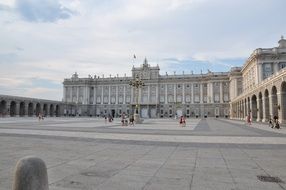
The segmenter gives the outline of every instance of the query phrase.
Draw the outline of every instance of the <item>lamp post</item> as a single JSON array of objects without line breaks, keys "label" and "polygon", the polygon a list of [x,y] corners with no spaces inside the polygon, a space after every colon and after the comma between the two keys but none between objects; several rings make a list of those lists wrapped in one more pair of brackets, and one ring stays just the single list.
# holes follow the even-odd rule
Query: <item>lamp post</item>
[{"label": "lamp post", "polygon": [[136,105],[135,109],[134,118],[135,123],[141,123],[139,112],[139,89],[143,87],[144,86],[145,86],[144,82],[140,79],[138,75],[136,75],[135,79],[130,81],[129,84],[132,87],[136,89],[137,94],[136,101]]}]

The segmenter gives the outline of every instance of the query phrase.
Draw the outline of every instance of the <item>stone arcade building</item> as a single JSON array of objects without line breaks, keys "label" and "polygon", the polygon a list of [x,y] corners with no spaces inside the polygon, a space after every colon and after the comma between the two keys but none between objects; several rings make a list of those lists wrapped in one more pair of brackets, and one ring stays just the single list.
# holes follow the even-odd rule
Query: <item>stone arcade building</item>
[{"label": "stone arcade building", "polygon": [[[140,68],[132,67],[132,76],[101,78],[99,77],[79,78],[76,73],[69,79],[64,79],[64,101],[68,103],[77,103],[77,110],[66,110],[67,114],[72,113],[73,114],[99,116],[110,114],[116,117],[120,115],[124,112],[128,114],[133,113],[138,97],[139,99],[140,111],[141,117],[145,118],[168,117],[174,117],[175,114],[180,115],[184,114],[188,117],[203,117],[211,116],[228,117],[229,111],[229,72],[218,72],[220,73],[209,72],[205,74],[187,74],[159,75],[159,65],[154,67],[149,65],[146,58]],[[143,80],[146,85],[139,90],[139,96],[136,90],[129,86],[129,82],[137,76]]]},{"label": "stone arcade building", "polygon": [[283,37],[279,41],[279,46],[272,48],[259,48],[254,51],[243,66],[230,76],[230,85],[234,87],[230,94],[231,101],[230,105],[231,109],[231,118],[244,119],[246,115],[250,114],[254,121],[268,122],[271,117],[278,116],[280,122],[284,124],[286,123],[286,41]]},{"label": "stone arcade building", "polygon": [[16,116],[21,116],[19,117],[28,116],[38,116],[39,112],[45,116],[53,117],[54,116],[61,116],[63,112],[63,107],[64,109],[63,103],[60,101],[46,100],[42,99],[30,98],[14,96],[0,95],[0,117],[11,116],[11,117]]},{"label": "stone arcade building", "polygon": [[234,119],[244,119],[246,115],[251,114],[252,118],[257,121],[267,122],[271,118],[276,115],[279,117],[279,121],[286,124],[286,41],[282,36],[278,47],[270,48],[259,48],[254,51],[242,67],[234,67],[228,72],[210,72],[203,74],[187,74],[159,75],[159,66],[153,67],[149,65],[146,58],[142,66],[138,68],[132,67],[132,77],[97,77],[79,78],[76,73],[69,79],[64,79],[64,103],[74,103],[78,106],[72,110],[65,110],[65,112],[81,115],[91,115],[99,116],[107,114],[117,116],[124,112],[128,114],[132,113],[136,104],[136,100],[137,96],[136,91],[129,86],[129,81],[134,79],[137,75],[143,80],[146,85],[139,91],[139,96],[140,112],[142,117],[152,118],[157,117],[174,117],[175,114],[179,115],[183,114],[189,117],[230,117]]}]

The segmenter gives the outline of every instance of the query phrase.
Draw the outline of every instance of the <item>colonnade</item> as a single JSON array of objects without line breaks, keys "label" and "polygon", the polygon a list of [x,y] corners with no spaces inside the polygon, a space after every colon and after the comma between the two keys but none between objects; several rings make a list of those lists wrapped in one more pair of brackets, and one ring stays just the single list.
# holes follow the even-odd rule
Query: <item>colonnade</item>
[{"label": "colonnade", "polygon": [[16,116],[25,117],[23,116],[28,116],[32,117],[33,116],[37,116],[41,114],[45,116],[52,116],[50,117],[56,116],[60,116],[61,114],[61,108],[59,104],[57,103],[50,103],[38,102],[24,101],[18,100],[0,99],[0,117],[4,117],[8,116],[12,117]]},{"label": "colonnade", "polygon": [[250,115],[253,121],[268,122],[271,117],[277,116],[281,124],[286,124],[286,81],[282,81],[275,85],[266,86],[266,87],[254,93],[246,95],[239,100],[231,103],[231,114],[232,118],[241,119],[245,119],[246,115]]}]

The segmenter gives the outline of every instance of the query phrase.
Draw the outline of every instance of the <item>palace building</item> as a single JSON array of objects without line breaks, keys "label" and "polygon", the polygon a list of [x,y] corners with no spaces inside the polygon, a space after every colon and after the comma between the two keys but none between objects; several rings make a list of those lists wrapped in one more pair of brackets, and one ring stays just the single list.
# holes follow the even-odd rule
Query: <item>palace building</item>
[{"label": "palace building", "polygon": [[284,124],[286,123],[286,41],[282,36],[278,47],[270,48],[259,48],[254,51],[247,60],[241,69],[239,69],[232,75],[230,75],[230,85],[232,90],[230,92],[230,114],[231,118],[244,119],[246,115],[250,114],[254,121],[268,122],[271,117],[278,116],[280,122]]},{"label": "palace building", "polygon": [[[59,102],[46,100],[0,95],[0,116],[32,116],[41,113],[50,116],[70,115],[77,116],[98,116],[111,115],[118,118],[123,112],[128,115],[133,114],[137,104],[141,117],[146,118],[158,118],[173,117],[183,115],[187,117],[229,117],[233,119],[244,119],[247,115],[251,116],[253,121],[263,122],[267,122],[276,115],[282,124],[286,124],[286,40],[282,37],[278,42],[278,46],[273,48],[259,48],[253,51],[253,52],[242,67],[232,67],[229,72],[211,72],[196,74],[175,74],[160,74],[160,70],[159,66],[151,66],[146,59],[140,67],[133,67],[130,76],[101,77],[97,76],[90,76],[86,78],[79,78],[77,73],[73,74],[71,78],[64,79],[63,86],[63,101]],[[139,80],[145,84],[139,89],[130,86],[130,81]]]},{"label": "palace building", "polygon": [[[285,123],[286,117],[286,69],[286,40],[282,37],[279,41],[278,47],[263,49],[265,48],[259,48],[254,51],[242,67],[234,67],[228,72],[210,72],[202,74],[169,74],[161,75],[159,66],[150,66],[146,58],[139,68],[133,66],[131,76],[117,77],[97,77],[79,78],[76,72],[71,78],[63,80],[64,94],[63,101],[68,104],[72,103],[76,105],[72,110],[66,109],[65,114],[85,115],[94,116],[101,116],[109,114],[115,117],[119,116],[123,113],[130,114],[134,112],[136,104],[139,103],[139,112],[142,118],[154,118],[171,117],[185,115],[188,117],[229,117],[237,119],[244,119],[246,115],[250,114],[254,120],[267,122],[271,117],[278,115],[280,121]],[[129,85],[130,81],[135,80],[136,76],[146,84],[137,91]]]},{"label": "palace building", "polygon": [[[69,79],[64,79],[64,102],[70,103],[74,103],[78,106],[76,110],[67,110],[65,114],[74,114],[81,115],[100,116],[109,114],[116,117],[124,113],[129,114],[133,113],[138,100],[139,108],[139,112],[143,118],[173,117],[177,114],[177,116],[184,115],[188,117],[229,117],[229,72],[209,72],[205,74],[186,74],[160,75],[159,70],[159,66],[150,66],[146,58],[143,64],[139,68],[132,67],[132,76],[101,78],[99,77],[79,78],[76,73]],[[146,84],[137,91],[129,85],[130,81],[134,80],[136,76]]]}]

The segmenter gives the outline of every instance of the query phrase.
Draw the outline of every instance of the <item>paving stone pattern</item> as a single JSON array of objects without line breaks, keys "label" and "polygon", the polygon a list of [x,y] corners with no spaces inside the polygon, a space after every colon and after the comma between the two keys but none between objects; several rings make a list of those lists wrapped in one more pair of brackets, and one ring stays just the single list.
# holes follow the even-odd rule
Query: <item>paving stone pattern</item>
[{"label": "paving stone pattern", "polygon": [[[171,119],[153,119],[145,120],[144,124],[132,126],[121,126],[120,121],[116,119],[113,123],[105,123],[104,119],[84,118],[46,118],[43,122],[33,118],[0,118],[0,190],[11,190],[14,167],[18,159],[25,156],[32,155],[42,158],[47,164],[50,190],[86,190],[101,189],[106,190],[115,189],[174,190],[180,189],[203,190],[277,190],[286,189],[286,139],[286,133],[284,128],[280,130],[271,129],[266,125],[255,123],[249,126],[240,121],[235,121],[209,118],[205,119],[188,119],[186,128],[180,127],[177,120]],[[266,182],[257,176],[265,176],[264,179],[279,178],[278,182]]]}]

